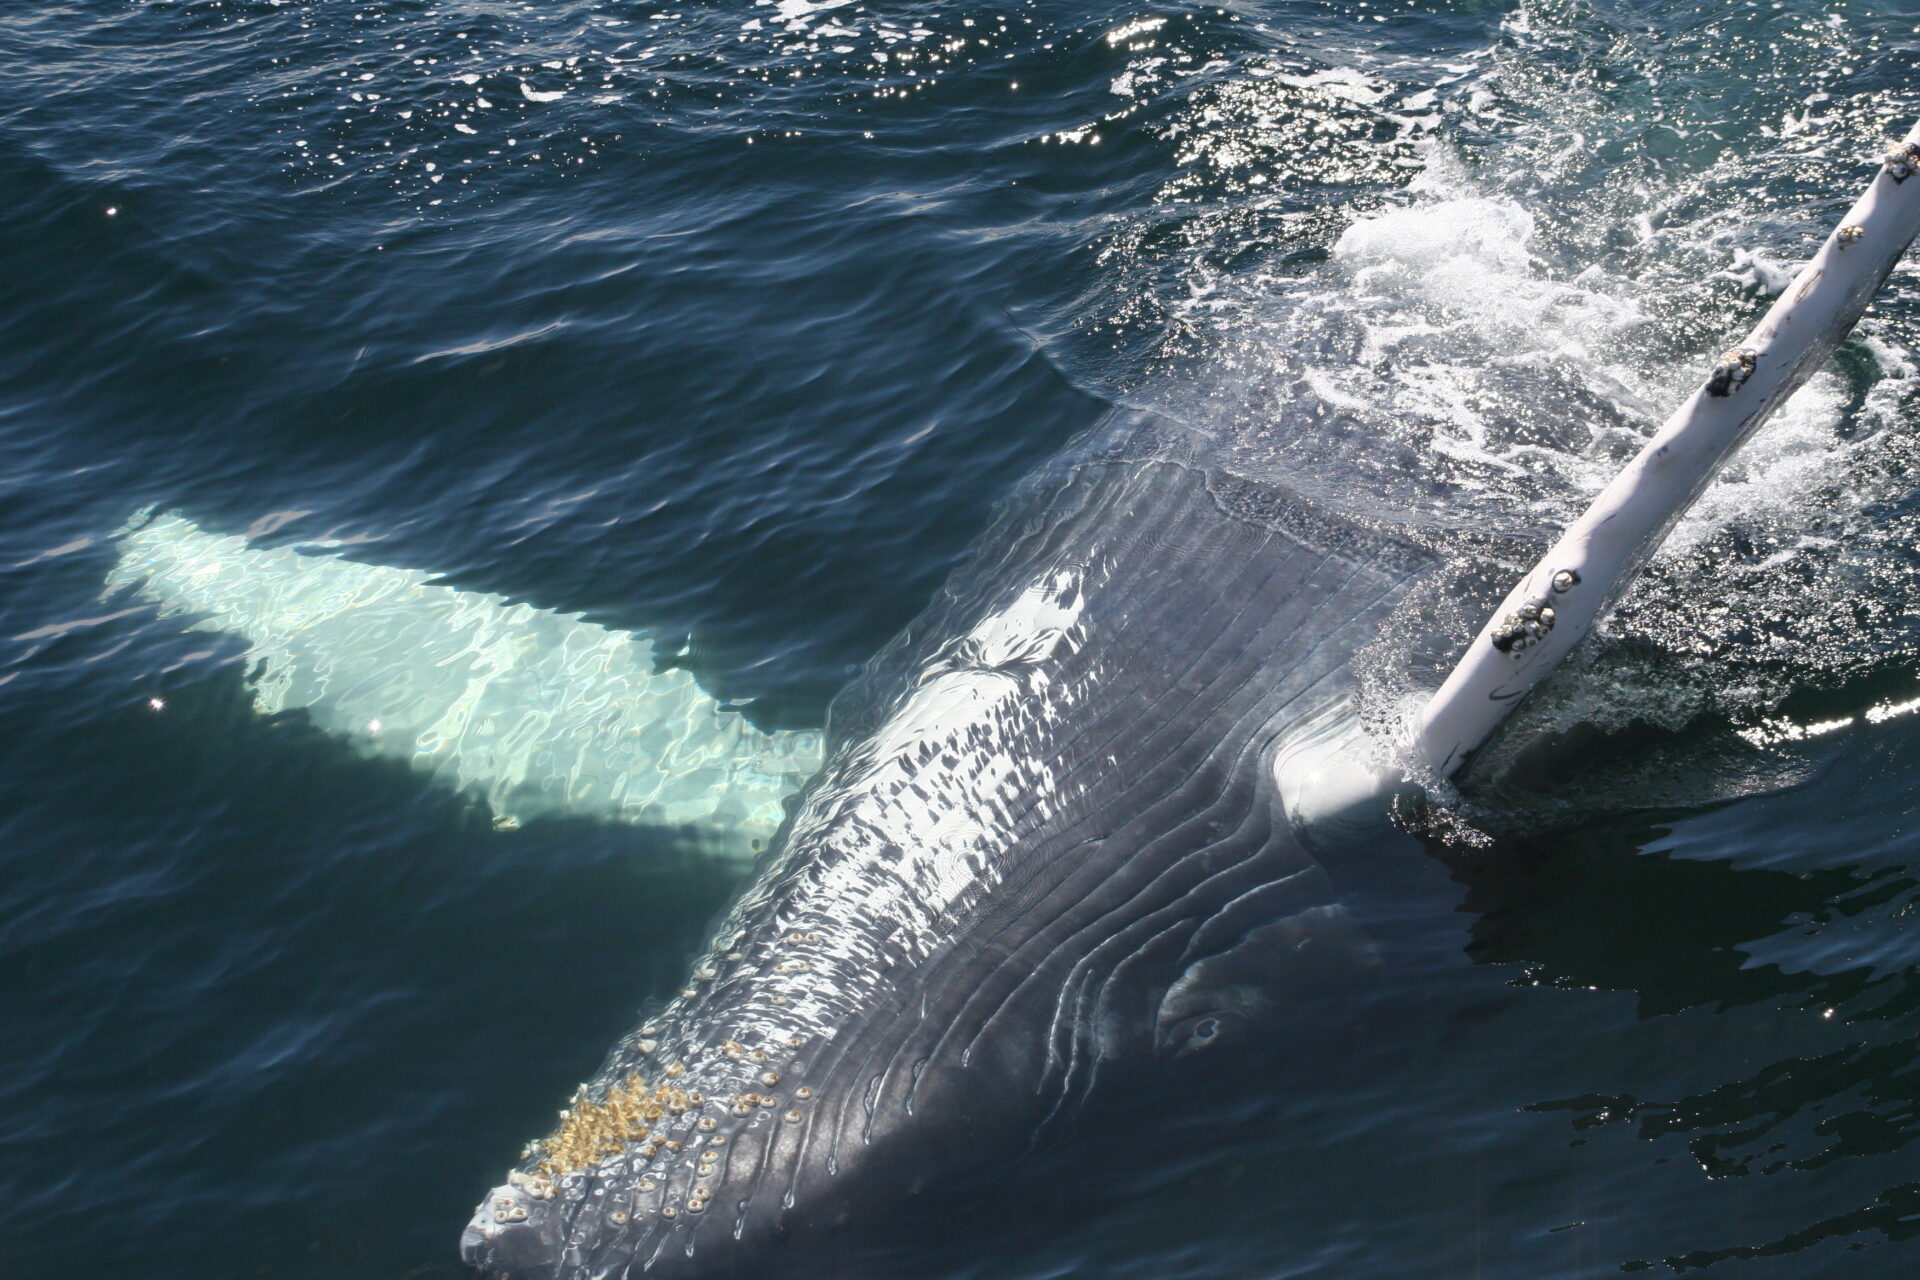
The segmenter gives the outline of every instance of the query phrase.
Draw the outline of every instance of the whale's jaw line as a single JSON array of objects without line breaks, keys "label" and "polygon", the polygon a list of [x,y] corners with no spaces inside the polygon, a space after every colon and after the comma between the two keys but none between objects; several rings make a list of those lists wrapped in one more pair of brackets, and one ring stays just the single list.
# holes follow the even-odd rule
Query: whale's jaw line
[{"label": "whale's jaw line", "polygon": [[1114,458],[1058,467],[1009,507],[970,565],[834,705],[830,755],[758,876],[726,915],[682,995],[617,1047],[555,1136],[481,1206],[464,1242],[470,1264],[511,1280],[726,1275],[949,1170],[1013,1160],[1116,1070],[1203,1052],[1305,996],[1359,946],[1327,878],[1288,819],[1273,772],[1291,744],[1352,712],[1354,653],[1371,643],[1427,560],[1424,554],[1331,517],[1284,490],[1165,460]]}]

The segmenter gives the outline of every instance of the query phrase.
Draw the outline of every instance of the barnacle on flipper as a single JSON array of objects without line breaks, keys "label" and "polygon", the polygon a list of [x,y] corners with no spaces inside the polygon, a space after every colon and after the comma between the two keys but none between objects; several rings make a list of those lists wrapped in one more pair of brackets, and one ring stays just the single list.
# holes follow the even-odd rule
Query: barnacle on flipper
[{"label": "barnacle on flipper", "polygon": [[561,1123],[554,1133],[536,1144],[543,1157],[535,1167],[537,1172],[552,1180],[619,1154],[627,1144],[643,1142],[652,1135],[650,1127],[669,1114],[681,1114],[693,1102],[689,1094],[675,1085],[663,1084],[649,1089],[647,1081],[637,1073],[629,1073],[624,1080],[609,1087],[599,1101],[590,1098],[584,1086],[578,1089],[568,1108],[561,1112]]}]

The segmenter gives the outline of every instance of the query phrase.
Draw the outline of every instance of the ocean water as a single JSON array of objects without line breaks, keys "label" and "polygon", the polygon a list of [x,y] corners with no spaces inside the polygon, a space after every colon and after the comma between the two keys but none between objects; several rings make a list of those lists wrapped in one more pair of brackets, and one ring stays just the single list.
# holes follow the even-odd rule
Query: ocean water
[{"label": "ocean water", "polygon": [[[1717,349],[1753,321],[1856,193],[1882,143],[1920,114],[1920,10],[1909,3],[1272,2],[1255,5],[485,2],[481,0],[58,0],[0,11],[0,818],[8,871],[0,886],[0,1277],[414,1277],[463,1275],[455,1244],[472,1205],[648,1003],[671,991],[742,871],[740,851],[695,838],[715,813],[743,832],[768,792],[728,760],[807,760],[835,691],[935,594],[1002,496],[1117,405],[1152,406],[1359,521],[1396,527],[1443,553],[1416,631],[1387,635],[1362,658],[1373,723],[1404,715],[1507,576],[1633,451]],[[1099,1140],[1008,1168],[994,1221],[923,1215],[861,1258],[897,1277],[1504,1278],[1690,1273],[1737,1279],[1915,1275],[1920,1242],[1920,268],[1898,270],[1854,338],[1716,483],[1606,629],[1524,714],[1464,788],[1405,816],[1423,855],[1400,869],[1379,997],[1286,1078],[1230,1071],[1204,1098],[1140,1096]],[[679,809],[623,809],[573,747],[620,686],[667,698],[678,743],[744,742]],[[552,657],[435,702],[432,724],[464,741],[455,767],[426,768],[364,709],[458,622],[461,647]],[[220,545],[228,584],[289,564],[298,593],[219,594],[189,571],[172,602],[129,571],[128,533],[157,518]],[[320,633],[376,581],[425,606]]]}]

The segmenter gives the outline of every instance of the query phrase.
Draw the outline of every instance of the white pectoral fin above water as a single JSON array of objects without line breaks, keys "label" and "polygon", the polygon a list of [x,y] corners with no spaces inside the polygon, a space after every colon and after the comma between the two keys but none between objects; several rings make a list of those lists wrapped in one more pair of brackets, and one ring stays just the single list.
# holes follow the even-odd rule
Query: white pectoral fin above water
[{"label": "white pectoral fin above water", "polygon": [[373,753],[406,760],[459,788],[481,794],[506,826],[541,814],[566,813],[679,829],[722,856],[748,856],[768,839],[785,815],[784,802],[820,765],[820,736],[814,732],[764,732],[716,702],[683,670],[656,671],[645,638],[485,595],[434,584],[424,572],[368,565],[299,549],[253,547],[242,537],[210,534],[176,513],[135,520],[120,536],[120,558],[108,578],[110,587],[131,586],[168,616],[193,616],[192,628],[230,634],[247,642],[249,684],[261,715],[304,708],[316,724]]},{"label": "white pectoral fin above water", "polygon": [[1414,753],[1421,766],[1450,777],[1568,652],[1583,639],[1731,453],[1831,355],[1920,230],[1920,128],[1919,124],[1884,157],[1864,193],[1743,343],[1725,352],[1701,385],[1504,600],[1419,717]]},{"label": "white pectoral fin above water", "polygon": [[1862,196],[1742,344],[1726,351],[1699,387],[1508,595],[1422,710],[1397,761],[1380,761],[1351,718],[1299,731],[1275,750],[1272,775],[1289,819],[1298,830],[1336,834],[1378,822],[1388,796],[1406,781],[1434,784],[1455,775],[1557,663],[1585,637],[1733,451],[1832,354],[1920,231],[1920,125],[1884,156]]}]

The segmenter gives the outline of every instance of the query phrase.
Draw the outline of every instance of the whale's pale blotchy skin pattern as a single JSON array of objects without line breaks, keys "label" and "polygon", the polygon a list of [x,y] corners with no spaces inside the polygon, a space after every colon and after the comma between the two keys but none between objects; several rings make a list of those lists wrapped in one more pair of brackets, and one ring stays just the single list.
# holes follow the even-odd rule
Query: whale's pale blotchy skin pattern
[{"label": "whale's pale blotchy skin pattern", "polygon": [[1427,563],[1422,554],[1318,512],[1290,494],[1182,460],[1180,447],[1137,443],[1178,434],[1150,421],[1102,436],[1135,442],[1063,460],[1011,502],[972,563],[834,705],[827,764],[676,1000],[618,1046],[555,1135],[482,1202],[462,1242],[470,1265],[513,1279],[749,1274],[778,1241],[812,1233],[933,1173],[1017,1154],[1115,1065],[1201,1049],[1296,993],[1323,954],[1348,947],[1354,931],[1276,799],[1271,764],[1282,744],[1352,706],[1352,662]]}]

